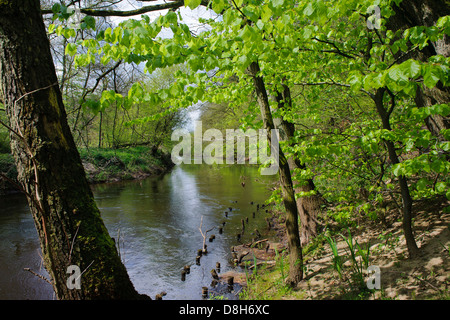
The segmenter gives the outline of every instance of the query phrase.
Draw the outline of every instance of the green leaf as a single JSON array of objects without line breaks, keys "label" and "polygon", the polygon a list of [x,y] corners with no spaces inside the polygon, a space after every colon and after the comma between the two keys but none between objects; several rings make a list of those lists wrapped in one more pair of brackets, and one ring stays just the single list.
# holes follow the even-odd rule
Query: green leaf
[{"label": "green leaf", "polygon": [[83,21],[86,25],[86,27],[91,29],[94,30],[96,25],[96,23],[95,18],[94,18],[90,16],[85,16],[83,20]]},{"label": "green leaf", "polygon": [[74,43],[68,43],[65,49],[65,54],[67,55],[74,56],[77,52],[77,45]]},{"label": "green leaf", "polygon": [[53,5],[52,8],[52,12],[56,14],[57,13],[61,11],[61,5],[57,3]]},{"label": "green leaf", "polygon": [[393,174],[398,177],[399,176],[404,175],[405,170],[404,169],[401,163],[393,165]]},{"label": "green leaf", "polygon": [[84,101],[83,106],[88,108],[89,110],[95,114],[97,114],[101,109],[101,105],[100,101],[96,100],[86,99],[88,100]]},{"label": "green leaf", "polygon": [[247,17],[253,22],[254,22],[258,21],[259,17],[259,11],[256,7],[252,6],[247,6],[242,9],[242,11],[246,17]]},{"label": "green leaf", "polygon": [[269,21],[273,14],[272,10],[267,5],[263,7],[261,14],[261,20],[265,23]]},{"label": "green leaf", "polygon": [[228,3],[224,0],[214,0],[212,3],[212,8],[215,13],[219,14],[223,13],[222,12],[225,8],[227,4]]},{"label": "green leaf", "polygon": [[393,80],[395,82],[399,84],[403,84],[408,81],[408,78],[404,69],[406,68],[402,68],[402,65],[395,65],[389,69],[388,74],[389,78]]},{"label": "green leaf", "polygon": [[415,79],[421,75],[421,65],[418,61],[411,59],[403,63],[402,64],[402,68],[405,72],[409,78]]},{"label": "green leaf", "polygon": [[436,192],[440,193],[444,193],[447,189],[447,186],[445,182],[437,182],[435,186],[435,188]]},{"label": "green leaf", "polygon": [[201,0],[184,0],[184,2],[185,6],[186,6],[193,10],[194,9],[198,7],[201,3]]},{"label": "green leaf", "polygon": [[425,190],[427,189],[427,185],[431,182],[429,180],[425,178],[421,178],[417,183],[416,186],[418,190]]},{"label": "green leaf", "polygon": [[303,12],[306,16],[310,16],[314,13],[315,9],[313,6],[313,5],[310,1],[307,6],[305,8]]},{"label": "green leaf", "polygon": [[362,87],[363,83],[361,74],[357,73],[354,73],[350,75],[347,80],[349,83],[351,87],[352,91],[355,91],[353,92],[359,91]]},{"label": "green leaf", "polygon": [[263,30],[264,26],[264,22],[260,19],[259,19],[256,24],[257,27],[261,30]]},{"label": "green leaf", "polygon": [[177,22],[177,14],[175,12],[171,11],[169,11],[164,17],[164,26],[167,27],[171,24],[176,24]]},{"label": "green leaf", "polygon": [[423,73],[424,84],[430,89],[436,86],[437,83],[440,79],[441,74],[441,70],[438,66],[432,65],[424,65],[424,67],[422,71]]},{"label": "green leaf", "polygon": [[282,6],[284,2],[284,0],[273,0],[271,1],[274,7],[276,8]]},{"label": "green leaf", "polygon": [[51,34],[55,32],[56,26],[55,24],[50,24],[48,28],[48,34]]}]

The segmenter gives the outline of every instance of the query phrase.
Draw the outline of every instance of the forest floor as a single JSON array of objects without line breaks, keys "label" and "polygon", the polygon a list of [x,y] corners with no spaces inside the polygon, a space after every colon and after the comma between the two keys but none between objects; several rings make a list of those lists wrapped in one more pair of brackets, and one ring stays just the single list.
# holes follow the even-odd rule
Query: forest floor
[{"label": "forest floor", "polygon": [[[255,269],[253,261],[257,261],[257,271],[250,276],[241,277],[241,284],[246,287],[239,298],[252,300],[267,299],[275,300],[294,299],[331,300],[329,299],[361,300],[383,299],[390,300],[423,300],[428,299],[437,300],[450,299],[449,287],[450,283],[450,213],[445,213],[443,208],[449,205],[449,201],[441,198],[437,200],[415,202],[414,207],[416,215],[413,221],[415,238],[421,254],[415,259],[409,259],[403,232],[400,213],[396,209],[386,214],[384,221],[368,221],[364,218],[351,228],[344,227],[328,222],[327,236],[323,233],[304,249],[304,280],[295,288],[288,287],[283,281],[288,271],[288,257],[283,252],[287,247],[282,214],[274,213],[272,217],[273,225],[268,250],[250,249],[254,251],[247,263],[249,269]],[[351,257],[351,251],[348,245],[350,231],[355,245],[357,243],[364,249],[369,248],[368,266],[379,266],[381,289],[367,289],[366,282],[369,276],[362,264],[358,272],[353,261],[360,263],[362,256],[358,256],[357,249],[352,250],[356,256],[355,261]],[[337,243],[337,253],[334,254],[326,238],[329,235]],[[334,264],[337,255],[342,262],[342,270],[340,276]],[[240,250],[249,250],[250,245],[242,245]],[[360,275],[359,281],[354,281]]]}]

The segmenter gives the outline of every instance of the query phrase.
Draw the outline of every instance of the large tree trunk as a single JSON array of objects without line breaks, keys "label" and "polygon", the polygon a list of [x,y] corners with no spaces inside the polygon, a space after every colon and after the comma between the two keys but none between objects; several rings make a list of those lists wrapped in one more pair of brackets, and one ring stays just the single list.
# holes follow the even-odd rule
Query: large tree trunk
[{"label": "large tree trunk", "polygon": [[[289,253],[289,262],[290,266],[289,275],[286,282],[293,286],[303,279],[303,262],[298,223],[298,213],[289,165],[281,149],[279,151],[279,169],[278,169],[283,201],[286,211],[286,231],[288,239]],[[264,126],[268,133],[268,140],[271,141],[271,130],[275,128],[270,108],[264,80],[259,74],[260,69],[258,62],[254,62],[250,65],[248,70],[252,77]]]},{"label": "large tree trunk", "polygon": [[[40,4],[38,0],[0,0],[0,94],[6,107],[10,126],[11,146],[18,172],[18,177],[28,198],[29,204],[39,236],[44,264],[51,277],[57,299],[134,299],[142,297],[136,291],[118,254],[113,240],[104,225],[85,176],[83,167],[66,119],[66,115],[49,47],[49,43],[40,11]],[[81,272],[81,289],[75,289],[66,282],[70,276],[67,272],[70,265],[77,265]]]},{"label": "large tree trunk", "polygon": [[[437,20],[441,17],[446,15],[450,15],[450,5],[448,1],[440,0],[427,1],[419,0],[403,0],[398,6],[394,5],[395,15],[391,17],[387,23],[387,27],[393,31],[402,30],[416,26],[423,26],[430,27],[436,24]],[[415,101],[418,107],[426,107],[435,104],[441,104],[450,102],[450,87],[444,87],[439,81],[437,86],[432,89],[426,87],[418,88]],[[423,61],[427,61],[430,57],[439,54],[449,58],[450,54],[450,36],[446,35],[441,39],[432,43],[421,50],[417,50],[408,55],[406,55],[399,62],[412,58]],[[425,122],[429,130],[436,136],[442,139],[441,130],[450,128],[450,122],[448,118],[440,115],[433,115],[426,118]],[[399,52],[399,56],[403,53]]]},{"label": "large tree trunk", "polygon": [[[304,246],[309,243],[309,241],[317,236],[317,218],[320,211],[320,205],[323,203],[321,195],[317,193],[316,194],[309,196],[298,197],[296,201],[300,219],[300,223],[301,245]],[[285,84],[283,84],[283,92],[279,92],[275,98],[280,109],[292,109],[292,101],[289,87]],[[294,136],[295,129],[295,125],[282,117],[281,121],[281,125],[284,132],[286,141],[291,144]],[[304,184],[297,184],[294,188],[295,194],[299,194],[306,192],[316,191],[314,183],[312,179],[308,179]],[[291,172],[297,169],[305,169],[306,167],[298,157],[293,156],[288,158],[288,162]]]}]

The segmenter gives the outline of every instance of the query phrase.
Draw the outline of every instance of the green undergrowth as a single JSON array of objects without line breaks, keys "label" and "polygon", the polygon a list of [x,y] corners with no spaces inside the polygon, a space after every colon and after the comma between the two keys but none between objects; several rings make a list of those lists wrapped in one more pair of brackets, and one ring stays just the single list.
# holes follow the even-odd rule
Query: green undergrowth
[{"label": "green undergrowth", "polygon": [[[173,166],[173,164],[170,159],[170,155],[160,150],[153,151],[151,147],[145,146],[127,147],[129,148],[116,149],[84,148],[79,150],[80,156],[82,160],[89,183],[111,182],[115,181],[145,178],[147,176],[163,173]],[[0,194],[17,190],[7,179],[13,181],[17,181],[17,172],[12,155],[8,153],[0,153],[0,172],[3,176],[0,180]]]},{"label": "green undergrowth", "polygon": [[142,178],[149,175],[162,173],[172,166],[169,156],[160,150],[154,151],[149,147],[143,146],[131,147],[121,149],[102,149],[98,148],[80,149],[80,155],[83,162],[88,179],[91,183],[95,183]]},{"label": "green undergrowth", "polygon": [[[417,214],[413,222],[416,237],[422,254],[412,260],[407,258],[407,251],[404,241],[400,214],[395,210],[387,211],[388,221],[384,215],[374,220],[355,216],[345,221],[336,216],[340,213],[336,210],[325,212],[320,216],[320,233],[302,248],[304,278],[295,289],[285,284],[285,280],[289,272],[289,259],[287,247],[276,254],[273,261],[257,265],[247,276],[247,285],[240,295],[240,300],[300,300],[307,299],[320,300],[324,299],[353,300],[429,299],[434,300],[448,300],[450,296],[448,289],[450,278],[445,271],[450,256],[448,238],[450,230],[449,217],[445,209],[446,201],[441,197],[421,203],[415,203],[414,209]],[[381,267],[381,288],[369,288],[370,272],[375,265]],[[280,227],[283,227],[284,209],[279,205],[273,215],[280,217]],[[273,239],[277,242],[286,243],[284,237]],[[441,219],[432,219],[431,212]]]}]

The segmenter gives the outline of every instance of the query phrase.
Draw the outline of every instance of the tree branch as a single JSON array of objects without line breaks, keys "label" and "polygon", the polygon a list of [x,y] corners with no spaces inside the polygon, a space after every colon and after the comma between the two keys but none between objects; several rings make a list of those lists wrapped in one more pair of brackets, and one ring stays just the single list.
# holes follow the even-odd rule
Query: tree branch
[{"label": "tree branch", "polygon": [[50,280],[43,276],[33,271],[29,268],[25,268],[22,270],[27,271],[31,273],[36,276],[42,280],[46,281],[48,283],[53,286],[53,284]]},{"label": "tree branch", "polygon": [[[123,17],[127,17],[144,14],[150,12],[165,10],[175,10],[183,6],[184,6],[184,0],[168,0],[170,1],[163,4],[157,4],[145,6],[141,8],[132,10],[124,10],[126,11],[118,10],[105,10],[99,9],[81,8],[80,11],[83,14],[91,16],[103,17],[112,16]],[[43,14],[53,14],[54,12],[50,9],[42,9],[41,12]],[[202,6],[207,6],[210,1],[202,0],[201,3]],[[151,2],[157,0],[140,0],[143,2]]]},{"label": "tree branch", "polygon": [[[350,88],[351,86],[348,84],[338,83],[333,81],[329,82],[325,82],[307,83],[294,83],[294,85],[309,86],[328,85],[332,85]],[[367,91],[363,89],[360,89],[360,91],[366,94],[370,97],[373,98],[374,96],[374,94]]]},{"label": "tree branch", "polygon": [[321,52],[324,52],[335,53],[351,59],[355,59],[356,58],[348,53],[343,52],[335,43],[331,41],[318,39],[317,37],[313,37],[312,39],[322,43],[328,44],[334,47],[336,49],[334,50],[321,50]]},{"label": "tree branch", "polygon": [[203,233],[202,229],[203,219],[203,215],[201,218],[200,227],[199,225],[199,230],[203,238],[203,242],[202,251],[205,252],[206,252],[206,237],[208,232],[212,231],[215,227],[212,227],[212,228],[205,231],[205,233]]}]

